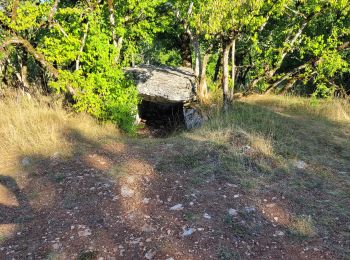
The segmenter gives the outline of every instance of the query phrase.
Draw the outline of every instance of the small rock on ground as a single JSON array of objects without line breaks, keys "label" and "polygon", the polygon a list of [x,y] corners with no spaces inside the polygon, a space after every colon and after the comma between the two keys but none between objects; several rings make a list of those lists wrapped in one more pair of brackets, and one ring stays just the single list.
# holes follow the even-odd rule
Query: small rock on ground
[{"label": "small rock on ground", "polygon": [[135,191],[126,186],[123,186],[121,189],[121,193],[122,197],[127,198],[133,197],[135,192],[133,192]]},{"label": "small rock on ground", "polygon": [[150,250],[145,254],[145,258],[148,260],[149,260],[153,259],[156,253],[155,251]]},{"label": "small rock on ground", "polygon": [[238,215],[238,211],[232,208],[231,207],[228,211],[229,215],[232,216],[237,216]]},{"label": "small rock on ground", "polygon": [[296,168],[300,169],[301,170],[306,168],[306,163],[303,161],[300,160],[295,163]]},{"label": "small rock on ground", "polygon": [[170,208],[170,210],[179,211],[179,210],[183,210],[184,208],[182,204],[178,204]]},{"label": "small rock on ground", "polygon": [[245,207],[244,209],[246,213],[252,213],[256,211],[256,208],[252,206],[248,206],[250,207]]},{"label": "small rock on ground", "polygon": [[204,213],[203,217],[206,219],[211,219],[211,217],[208,213]]},{"label": "small rock on ground", "polygon": [[195,231],[195,229],[193,228],[184,228],[183,230],[182,237],[184,237],[192,235]]}]

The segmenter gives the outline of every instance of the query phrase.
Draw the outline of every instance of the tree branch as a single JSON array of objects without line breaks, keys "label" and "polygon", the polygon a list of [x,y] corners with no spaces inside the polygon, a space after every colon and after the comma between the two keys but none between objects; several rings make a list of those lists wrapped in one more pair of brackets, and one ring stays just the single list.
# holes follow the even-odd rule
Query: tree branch
[{"label": "tree branch", "polygon": [[[15,35],[8,39],[7,39],[1,44],[0,49],[1,52],[5,51],[5,48],[10,45],[22,45],[26,52],[32,55],[35,59],[35,60],[39,62],[42,67],[46,68],[53,78],[57,80],[59,76],[59,71],[48,62],[46,60],[43,54],[37,52],[30,42],[25,39]],[[75,91],[72,87],[68,86],[66,86],[69,93],[73,95],[75,95]]]},{"label": "tree branch", "polygon": [[19,0],[14,0],[13,3],[11,17],[11,22],[14,22],[16,20],[17,16],[17,10],[19,6]]}]

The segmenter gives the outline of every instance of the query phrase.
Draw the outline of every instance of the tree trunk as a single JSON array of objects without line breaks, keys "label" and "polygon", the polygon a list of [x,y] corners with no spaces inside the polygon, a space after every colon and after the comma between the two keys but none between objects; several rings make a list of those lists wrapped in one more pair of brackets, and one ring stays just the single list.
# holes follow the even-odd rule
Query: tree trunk
[{"label": "tree trunk", "polygon": [[55,0],[49,15],[48,18],[48,23],[50,24],[52,21],[55,14],[56,14],[58,5],[60,0]]},{"label": "tree trunk", "polygon": [[117,48],[116,52],[115,61],[116,63],[119,62],[120,58],[121,51],[123,43],[123,39],[124,41],[123,37],[119,37],[117,41]]},{"label": "tree trunk", "polygon": [[13,22],[16,20],[17,16],[17,11],[19,4],[19,0],[14,0],[13,3],[12,7],[11,20]]},{"label": "tree trunk", "polygon": [[231,44],[232,44],[231,50],[232,49],[231,53],[232,65],[232,76],[231,74],[232,82],[230,98],[232,102],[235,90],[235,85],[236,71],[235,58],[236,44],[236,40],[234,39]]},{"label": "tree trunk", "polygon": [[297,41],[301,36],[308,23],[308,20],[305,20],[302,24],[298,31],[291,40],[288,36],[288,38],[286,41],[287,45],[291,46],[290,47],[284,49],[281,55],[281,57],[277,63],[274,69],[270,70],[268,74],[269,79],[271,79],[276,73],[279,68],[280,68],[288,53],[294,49],[294,46]]},{"label": "tree trunk", "polygon": [[282,95],[286,94],[289,90],[293,88],[294,85],[297,80],[298,79],[290,79],[287,83],[281,90],[279,94],[283,94]]},{"label": "tree trunk", "polygon": [[[17,58],[19,70],[17,70],[16,69],[15,74],[19,83],[18,85],[22,87],[22,90],[29,90],[29,84],[27,80],[27,55],[25,51],[23,51],[23,55],[21,57],[18,53],[17,56]],[[20,49],[22,48],[17,48]]]},{"label": "tree trunk", "polygon": [[308,24],[309,20],[310,19],[306,19],[301,25],[299,29],[293,38],[290,34],[285,41],[286,43],[289,47],[285,47],[282,51],[281,56],[279,60],[274,67],[267,72],[266,71],[265,75],[261,76],[253,81],[249,86],[248,88],[249,90],[253,90],[258,83],[263,79],[267,79],[267,81],[270,81],[271,79],[276,73],[281,66],[288,53],[294,49],[294,46],[299,38],[301,37],[304,30]]},{"label": "tree trunk", "polygon": [[[34,58],[42,67],[47,69],[54,79],[58,79],[59,75],[59,71],[50,63],[46,61],[45,56],[39,52],[32,46],[30,42],[25,39],[15,35],[13,37],[5,40],[0,47],[0,52],[5,50],[3,49],[9,45],[22,45],[26,52],[32,55]],[[66,86],[66,87],[68,91],[71,95],[75,95],[75,91],[70,85]]]},{"label": "tree trunk", "polygon": [[7,79],[7,75],[8,69],[10,65],[10,63],[7,57],[4,61],[4,67],[2,73],[2,78],[3,76],[2,80],[6,87],[7,86],[9,85],[9,80]]},{"label": "tree trunk", "polygon": [[199,85],[198,92],[200,99],[202,99],[206,97],[208,92],[207,85],[206,70],[210,55],[209,53],[206,53],[203,58],[201,69],[200,72],[201,70]]},{"label": "tree trunk", "polygon": [[29,90],[30,86],[28,80],[28,65],[27,67],[28,59],[28,55],[24,50],[23,52],[23,56],[21,60],[21,69],[20,74],[21,72],[21,77],[22,83],[25,89]]},{"label": "tree trunk", "polygon": [[76,61],[76,66],[75,70],[78,71],[80,68],[80,63],[81,55],[83,52],[85,46],[88,33],[89,29],[89,20],[86,24],[86,28],[84,32],[83,37],[81,41],[81,46],[79,52],[79,54]]},{"label": "tree trunk", "polygon": [[282,78],[275,82],[270,84],[270,86],[266,89],[266,93],[268,94],[272,92],[280,84],[284,81],[292,77],[296,74],[301,70],[305,69],[310,62],[310,61],[307,63],[303,64],[296,68],[291,71],[284,76]]},{"label": "tree trunk", "polygon": [[122,48],[123,38],[124,37],[119,37],[117,40],[117,38],[115,30],[116,27],[115,22],[114,8],[113,4],[113,0],[108,0],[109,17],[111,28],[112,34],[112,38],[113,44],[116,50],[116,53],[114,58],[114,62],[117,63],[119,62],[121,49]]},{"label": "tree trunk", "polygon": [[229,43],[224,43],[223,46],[223,73],[222,80],[223,100],[223,109],[225,113],[228,110],[230,101],[229,84],[229,56],[230,52],[231,42]]},{"label": "tree trunk", "polygon": [[186,32],[184,32],[181,36],[181,48],[182,66],[185,67],[192,68],[192,64],[191,47],[191,36]]},{"label": "tree trunk", "polygon": [[193,44],[195,55],[195,68],[194,70],[196,78],[199,78],[201,75],[201,71],[202,67],[200,45],[198,38],[198,36],[195,36],[193,39]]},{"label": "tree trunk", "polygon": [[30,54],[40,63],[42,67],[46,68],[54,78],[58,78],[59,74],[58,70],[52,66],[53,65],[48,62],[47,62],[43,54],[40,53],[36,51],[34,47],[30,44],[30,42],[18,36],[13,36],[12,38],[6,39],[0,47],[0,51],[1,51],[6,47],[9,45],[22,45],[26,51]]},{"label": "tree trunk", "polygon": [[215,69],[214,77],[213,81],[214,79],[214,82],[217,82],[219,78],[219,75],[220,69],[222,65],[222,54],[220,53],[218,57],[218,58]]}]

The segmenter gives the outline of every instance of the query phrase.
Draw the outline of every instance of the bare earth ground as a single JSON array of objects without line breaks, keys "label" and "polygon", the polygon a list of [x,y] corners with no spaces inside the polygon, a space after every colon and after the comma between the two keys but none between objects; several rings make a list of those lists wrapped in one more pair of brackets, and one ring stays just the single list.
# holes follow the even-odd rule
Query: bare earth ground
[{"label": "bare earth ground", "polygon": [[[244,132],[253,128],[242,123],[237,131],[221,131],[216,139],[209,138],[212,129],[198,133],[190,133],[164,139],[140,138],[126,138],[94,142],[73,131],[67,136],[77,143],[73,156],[28,157],[24,157],[22,172],[16,176],[0,176],[0,259],[327,259],[345,259],[350,254],[349,181],[350,163],[349,132],[342,132],[337,124],[331,128],[332,136],[323,130],[323,125],[316,120],[310,120],[289,114],[280,119],[279,123],[288,124],[281,134],[282,145],[273,143],[273,153],[254,147]],[[273,111],[268,117],[281,117],[281,111]],[[312,144],[318,144],[318,151],[311,149]],[[297,133],[300,140],[289,140]],[[327,152],[329,160],[321,159]],[[175,210],[170,209],[177,204],[180,209]]]}]

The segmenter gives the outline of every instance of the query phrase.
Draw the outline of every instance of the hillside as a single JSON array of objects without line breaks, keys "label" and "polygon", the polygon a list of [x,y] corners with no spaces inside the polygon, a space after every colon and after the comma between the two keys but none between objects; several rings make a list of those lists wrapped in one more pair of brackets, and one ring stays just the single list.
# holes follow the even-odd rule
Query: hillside
[{"label": "hillside", "polygon": [[344,101],[320,101],[314,105],[309,99],[255,95],[235,102],[232,110],[224,115],[212,108],[208,114],[209,119],[202,128],[192,132],[177,133],[167,138],[129,137],[120,133],[111,124],[100,124],[86,115],[70,114],[52,103],[34,101],[24,97],[0,102],[0,259],[250,259],[345,259],[349,256],[350,212],[350,105]]}]

